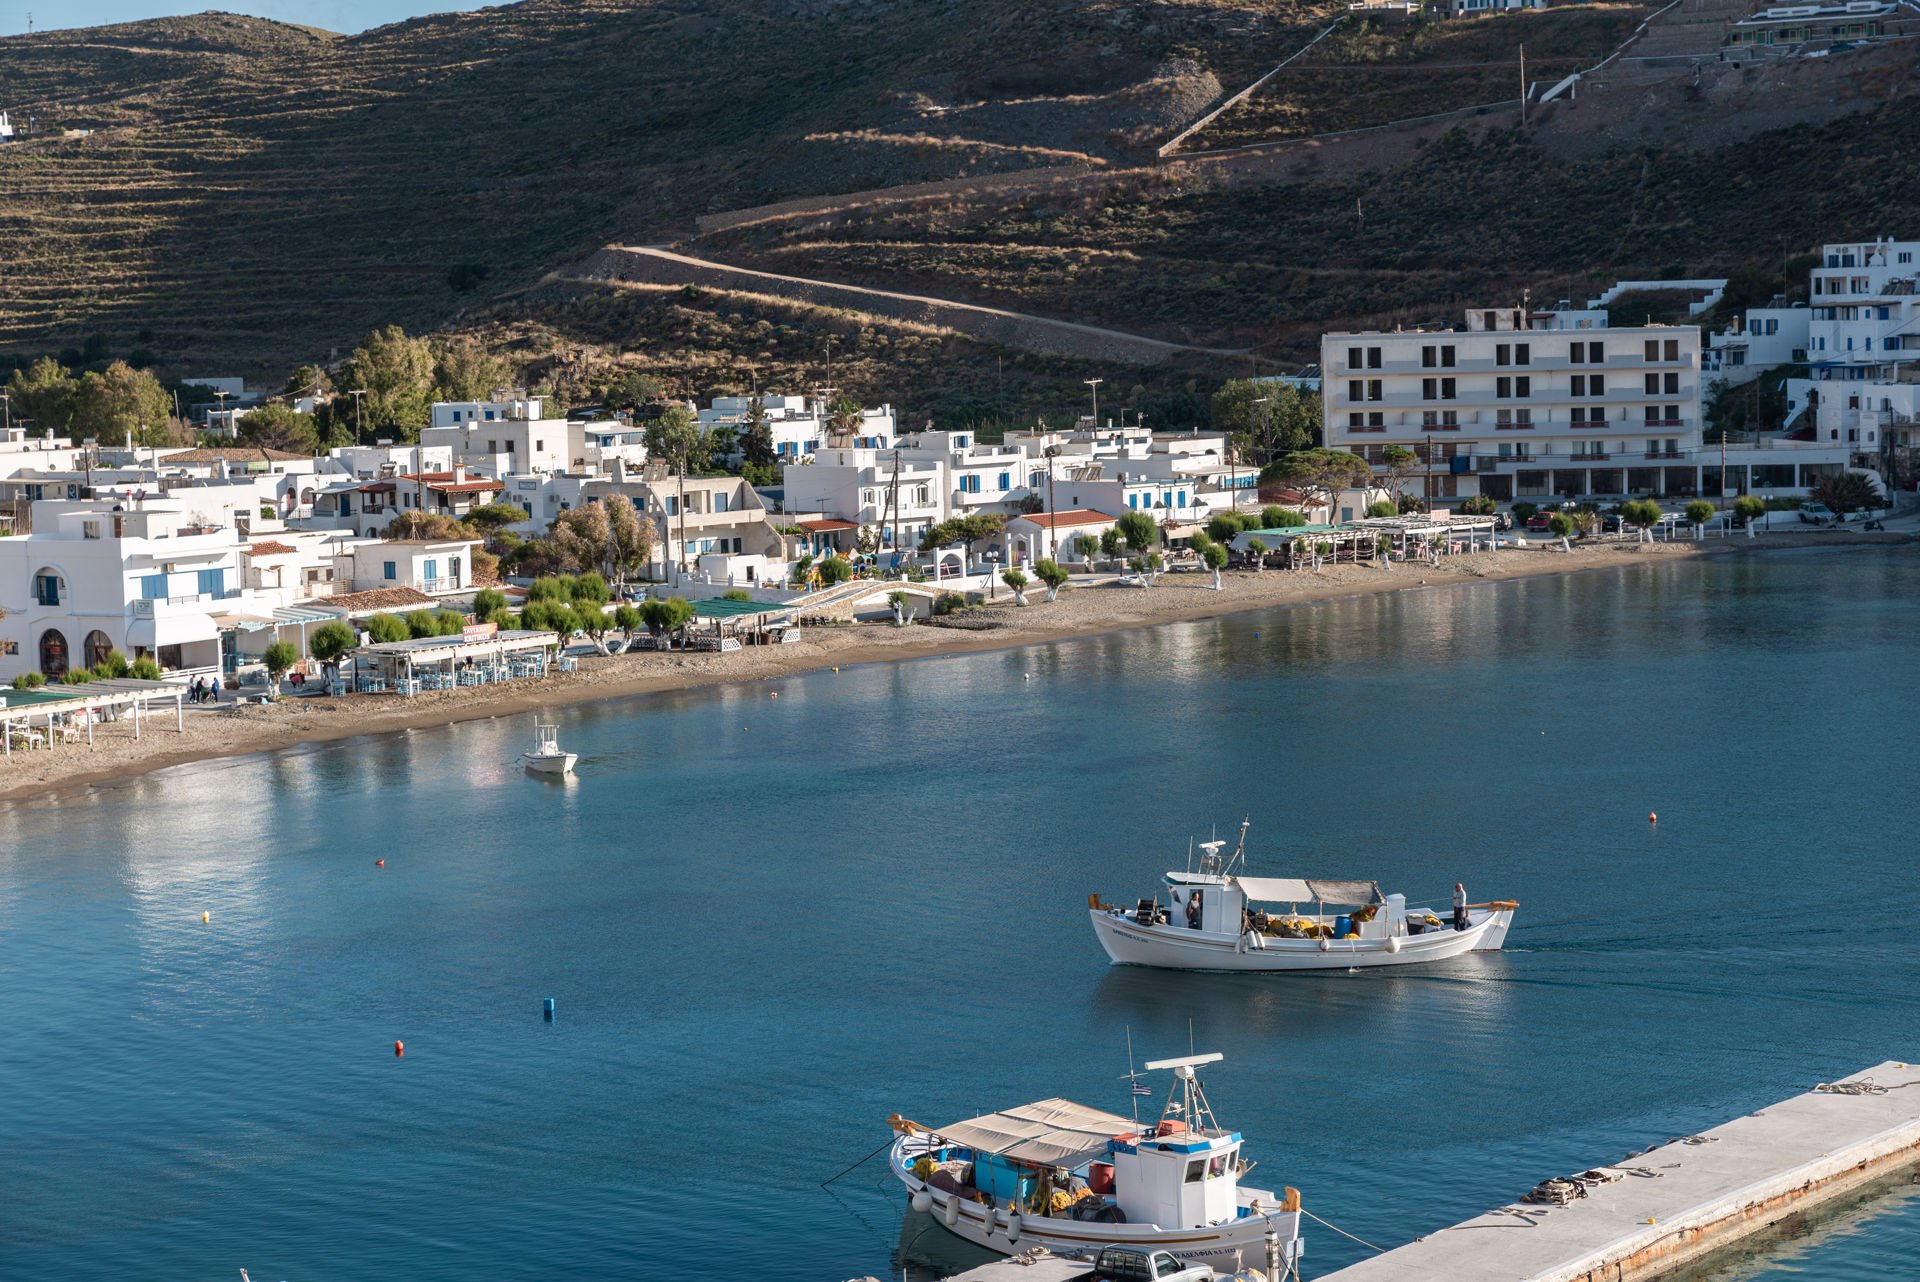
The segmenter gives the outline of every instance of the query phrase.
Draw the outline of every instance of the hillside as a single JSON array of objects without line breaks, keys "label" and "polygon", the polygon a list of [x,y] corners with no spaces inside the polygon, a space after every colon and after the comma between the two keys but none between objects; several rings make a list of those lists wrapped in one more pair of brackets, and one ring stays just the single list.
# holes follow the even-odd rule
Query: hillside
[{"label": "hillside", "polygon": [[736,0],[721,8],[691,0],[529,0],[513,6],[415,20],[350,37],[221,14],[0,39],[0,108],[39,120],[40,135],[0,151],[0,233],[8,246],[8,288],[0,299],[0,351],[43,351],[95,334],[153,350],[168,366],[269,369],[350,343],[379,323],[426,327],[612,239],[665,239],[697,213],[808,194],[1065,162],[1096,166],[1139,156],[1216,96],[1299,42],[1330,6],[1289,0]]}]

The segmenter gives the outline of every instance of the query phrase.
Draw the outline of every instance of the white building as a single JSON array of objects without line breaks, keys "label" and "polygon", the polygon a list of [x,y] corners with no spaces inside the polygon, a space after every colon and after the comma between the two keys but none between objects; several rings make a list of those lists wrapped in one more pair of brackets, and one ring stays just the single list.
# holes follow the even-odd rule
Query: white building
[{"label": "white building", "polygon": [[893,547],[897,530],[899,546],[914,549],[927,528],[947,518],[947,477],[944,463],[911,461],[891,450],[829,447],[820,449],[809,463],[789,464],[784,470],[785,508],[792,512],[815,512],[879,529],[883,547]]},{"label": "white building", "polygon": [[386,589],[405,588],[436,598],[473,590],[472,554],[480,546],[478,540],[358,540],[341,545],[334,555],[333,579],[340,593],[356,593]]},{"label": "white building", "polygon": [[1789,415],[1806,411],[1802,424],[1820,444],[1850,449],[1854,466],[1890,469],[1898,485],[1911,484],[1915,422],[1914,378],[1920,377],[1920,242],[1881,240],[1824,245],[1810,281],[1811,312],[1807,350],[1811,379],[1788,381]]},{"label": "white building", "polygon": [[[830,408],[824,401],[800,396],[766,395],[759,398],[771,434],[775,455],[783,462],[797,461],[813,455],[828,444]],[[892,406],[863,407],[859,425],[839,444],[856,448],[888,449],[894,444],[896,421]],[[714,398],[708,408],[695,411],[700,428],[732,435],[744,429],[751,417],[753,396],[723,396]]]},{"label": "white building", "polygon": [[0,540],[0,680],[37,670],[54,679],[74,667],[92,666],[113,649],[133,659],[148,654],[169,670],[218,672],[221,658],[220,628],[214,617],[243,594],[238,581],[243,543],[235,528],[198,526],[184,509],[157,503],[131,510],[106,499],[38,503],[32,533]]},{"label": "white building", "polygon": [[1692,326],[1605,327],[1603,312],[1529,314],[1520,308],[1472,309],[1455,329],[1327,334],[1322,341],[1325,442],[1380,463],[1386,446],[1398,445],[1420,454],[1426,472],[1420,481],[1436,501],[1485,494],[1502,501],[1549,495],[1699,494],[1718,484],[1717,468],[1710,482],[1702,476],[1699,330]]},{"label": "white building", "polygon": [[982,444],[971,431],[928,431],[901,436],[897,443],[898,454],[904,463],[933,465],[943,469],[947,518],[985,512],[1012,513],[1022,499],[1036,492],[1044,498],[1044,460],[1032,458],[1020,443]]},{"label": "white building", "polygon": [[1703,353],[1703,371],[1709,383],[1719,380],[1731,387],[1742,386],[1762,373],[1780,366],[1807,362],[1812,310],[1806,305],[1778,297],[1764,307],[1751,308],[1733,320],[1724,330],[1708,335],[1709,349]]},{"label": "white building", "polygon": [[431,409],[431,425],[421,431],[420,444],[423,449],[447,449],[455,463],[497,477],[512,473],[549,473],[587,466],[586,425],[563,418],[543,417],[543,403],[539,397],[503,396],[487,402],[436,402]]}]

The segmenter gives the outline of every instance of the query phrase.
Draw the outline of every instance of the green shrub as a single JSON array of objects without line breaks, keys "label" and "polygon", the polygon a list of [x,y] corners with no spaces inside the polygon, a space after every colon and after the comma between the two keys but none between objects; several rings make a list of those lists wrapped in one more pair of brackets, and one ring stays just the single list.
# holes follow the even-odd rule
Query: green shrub
[{"label": "green shrub", "polygon": [[336,663],[359,644],[358,633],[344,621],[335,619],[322,624],[309,636],[309,650],[312,657],[324,663]]},{"label": "green shrub", "polygon": [[268,672],[270,683],[276,685],[286,673],[292,669],[299,660],[299,650],[294,644],[284,641],[275,641],[267,646],[261,659]]},{"label": "green shrub", "polygon": [[1769,502],[1754,496],[1749,495],[1738,498],[1733,505],[1733,511],[1738,522],[1744,526],[1760,518],[1769,510]]},{"label": "green shrub", "polygon": [[847,560],[837,555],[832,555],[819,563],[818,568],[822,582],[827,586],[833,586],[847,581],[853,577],[853,567]]},{"label": "green shrub", "polygon": [[1686,518],[1694,525],[1704,525],[1712,521],[1715,515],[1715,509],[1713,504],[1705,500],[1695,500],[1688,503],[1685,509]]},{"label": "green shrub", "polygon": [[110,649],[101,661],[93,666],[92,671],[97,678],[106,679],[126,678],[130,670],[130,664],[125,654],[117,649]]},{"label": "green shrub", "polygon": [[83,668],[76,668],[70,670],[62,679],[63,683],[73,685],[83,685],[96,680],[90,670]]},{"label": "green shrub", "polygon": [[1398,516],[1400,512],[1398,504],[1391,501],[1382,500],[1370,504],[1366,510],[1366,515],[1370,518],[1389,518]]},{"label": "green shrub", "polygon": [[753,598],[747,590],[735,588],[729,590],[722,595],[721,599],[725,600],[745,602],[751,602]]},{"label": "green shrub", "polygon": [[16,676],[12,682],[12,687],[17,690],[32,690],[43,686],[47,683],[45,676],[38,672],[28,672]]},{"label": "green shrub", "polygon": [[436,613],[437,628],[436,635],[457,636],[462,634],[467,624],[467,617],[457,610],[443,609]]},{"label": "green shrub", "polygon": [[1575,526],[1572,518],[1568,514],[1556,512],[1549,519],[1549,530],[1555,537],[1564,538],[1568,537],[1573,533]]},{"label": "green shrub", "polygon": [[1516,502],[1511,506],[1510,511],[1514,524],[1523,525],[1539,512],[1539,505],[1529,502]]},{"label": "green shrub", "polygon": [[130,667],[129,675],[134,679],[151,681],[160,680],[163,674],[159,665],[155,659],[149,656],[141,656],[133,661]]},{"label": "green shrub", "polygon": [[374,615],[364,620],[364,626],[371,642],[379,644],[391,643],[405,640],[414,635],[406,619],[396,614],[384,613]]}]

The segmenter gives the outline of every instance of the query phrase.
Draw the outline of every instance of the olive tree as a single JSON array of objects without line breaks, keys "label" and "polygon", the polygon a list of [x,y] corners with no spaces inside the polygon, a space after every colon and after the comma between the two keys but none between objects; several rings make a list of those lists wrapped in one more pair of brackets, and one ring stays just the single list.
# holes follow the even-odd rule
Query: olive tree
[{"label": "olive tree", "polygon": [[1264,557],[1269,549],[1265,541],[1256,537],[1249,540],[1246,550],[1256,574],[1264,568]]},{"label": "olive tree", "polygon": [[1018,568],[1010,568],[1002,573],[1001,580],[1012,590],[1015,606],[1024,606],[1028,604],[1023,591],[1029,582],[1028,576]]},{"label": "olive tree", "polygon": [[639,608],[641,619],[651,635],[657,639],[666,638],[668,643],[667,648],[671,648],[671,638],[683,630],[695,616],[695,607],[684,597],[648,599]]},{"label": "olive tree", "polygon": [[1217,591],[1222,589],[1221,573],[1228,562],[1229,556],[1227,550],[1223,545],[1210,541],[1200,549],[1201,558],[1207,569],[1211,572],[1213,589]]},{"label": "olive tree", "polygon": [[281,681],[299,660],[299,650],[292,642],[276,641],[267,646],[262,657],[268,672],[270,692],[276,699],[279,695]]},{"label": "olive tree", "polygon": [[1034,572],[1046,589],[1045,600],[1050,603],[1056,601],[1059,591],[1068,581],[1070,576],[1067,570],[1055,560],[1051,558],[1042,558],[1034,564]]},{"label": "olive tree", "polygon": [[1073,541],[1073,548],[1080,556],[1088,572],[1092,571],[1093,558],[1101,549],[1101,540],[1090,534],[1080,534]]}]

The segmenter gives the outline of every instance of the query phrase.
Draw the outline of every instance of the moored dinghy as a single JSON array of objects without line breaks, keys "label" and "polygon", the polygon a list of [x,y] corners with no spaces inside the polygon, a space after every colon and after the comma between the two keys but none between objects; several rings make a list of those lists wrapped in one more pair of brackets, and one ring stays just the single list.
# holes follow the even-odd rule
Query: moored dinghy
[{"label": "moored dinghy", "polygon": [[1343,969],[1424,963],[1501,948],[1518,905],[1512,901],[1466,905],[1462,930],[1423,908],[1409,909],[1402,894],[1383,895],[1376,881],[1256,877],[1244,871],[1244,841],[1248,823],[1242,822],[1239,847],[1223,859],[1224,841],[1205,842],[1198,870],[1166,873],[1167,905],[1156,896],[1128,908],[1105,903],[1098,894],[1089,895],[1089,913],[1095,933],[1113,963],[1197,970],[1272,971]]},{"label": "moored dinghy", "polygon": [[522,755],[526,768],[534,773],[565,775],[571,774],[578,755],[563,751],[557,743],[557,724],[537,721],[535,747]]},{"label": "moored dinghy", "polygon": [[890,1149],[890,1168],[909,1190],[910,1205],[964,1239],[1007,1255],[1040,1245],[1058,1254],[1096,1251],[1104,1245],[1156,1247],[1229,1273],[1246,1266],[1265,1267],[1271,1232],[1281,1260],[1296,1261],[1301,1254],[1299,1197],[1291,1188],[1281,1195],[1239,1184],[1249,1165],[1240,1158],[1242,1135],[1217,1126],[1195,1069],[1224,1058],[1215,1053],[1147,1063],[1147,1071],[1172,1070],[1175,1078],[1158,1123],[1142,1127],[1138,1121],[1055,1097],[933,1129],[894,1115],[888,1121],[900,1134]]}]

